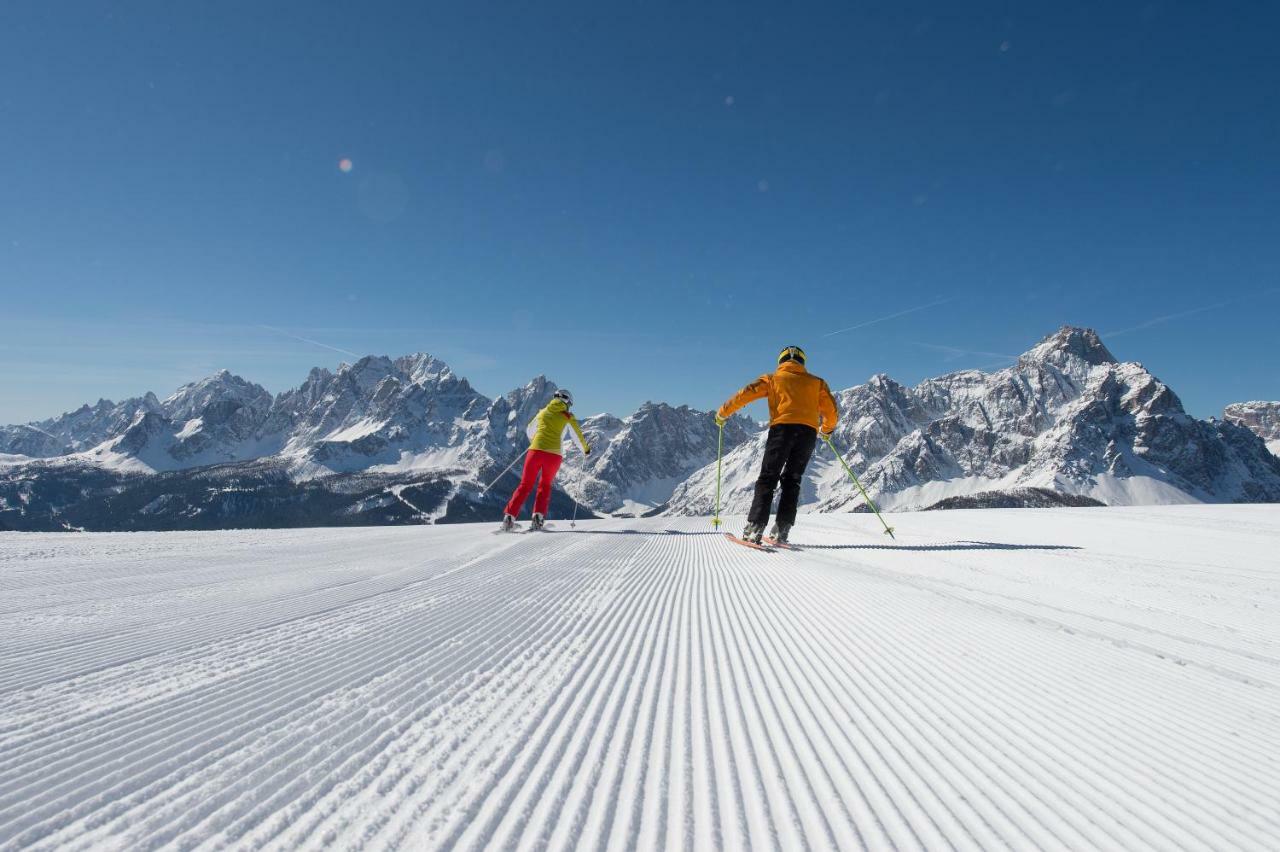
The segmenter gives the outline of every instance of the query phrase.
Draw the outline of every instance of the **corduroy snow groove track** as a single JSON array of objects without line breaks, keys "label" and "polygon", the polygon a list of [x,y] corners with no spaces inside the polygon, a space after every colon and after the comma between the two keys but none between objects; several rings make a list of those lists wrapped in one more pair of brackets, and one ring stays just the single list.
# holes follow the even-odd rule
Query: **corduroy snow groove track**
[{"label": "corduroy snow groove track", "polygon": [[564,523],[540,536],[491,536],[487,525],[158,534],[0,534],[0,849],[413,849],[434,848],[747,849],[1274,849],[1280,847],[1280,566],[1280,512],[1268,506],[1190,506],[1137,509],[982,510],[898,516],[892,543],[866,515],[802,516],[791,537],[802,549],[761,553],[729,543],[702,518]]}]

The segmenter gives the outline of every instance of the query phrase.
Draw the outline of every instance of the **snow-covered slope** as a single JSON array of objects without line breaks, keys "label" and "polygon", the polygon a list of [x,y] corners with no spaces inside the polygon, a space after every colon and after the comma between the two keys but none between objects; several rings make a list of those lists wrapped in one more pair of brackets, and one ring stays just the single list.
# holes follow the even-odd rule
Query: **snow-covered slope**
[{"label": "snow-covered slope", "polygon": [[806,516],[796,536],[805,552],[760,554],[711,535],[706,518],[592,522],[546,535],[495,536],[476,526],[113,535],[0,535],[0,849],[52,850],[183,848],[659,848],[1278,849],[1280,841],[1280,568],[1273,557],[1280,521],[1274,506],[1190,507],[942,512],[895,517],[899,542],[887,542],[868,516]]},{"label": "snow-covered slope", "polygon": [[[1199,421],[1185,413],[1176,395],[1138,363],[1118,363],[1093,331],[1065,326],[1023,355],[1012,367],[993,373],[966,371],[929,380],[909,389],[882,375],[837,395],[843,418],[834,440],[874,498],[887,508],[924,508],[949,498],[980,493],[1042,488],[1094,498],[1109,504],[1257,501],[1280,501],[1280,464],[1252,434],[1234,424]],[[825,446],[819,448],[805,485],[805,501],[812,507],[846,511],[863,503],[856,489]],[[764,440],[763,434],[726,458],[724,498],[729,511],[747,510]],[[703,514],[710,511],[714,493],[715,469],[709,465],[675,490],[669,509],[676,514]]]}]

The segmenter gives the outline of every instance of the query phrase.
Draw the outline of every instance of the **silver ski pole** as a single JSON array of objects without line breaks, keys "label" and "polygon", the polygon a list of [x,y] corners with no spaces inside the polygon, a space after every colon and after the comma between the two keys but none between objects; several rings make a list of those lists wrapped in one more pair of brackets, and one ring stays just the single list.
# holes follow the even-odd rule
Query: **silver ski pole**
[{"label": "silver ski pole", "polygon": [[528,452],[528,447],[519,456],[490,483],[480,492],[480,497],[485,494],[504,476],[513,469],[517,463],[521,461]]},{"label": "silver ski pole", "polygon": [[571,528],[576,528],[576,517],[578,510],[578,505],[575,498],[574,500],[574,507],[573,516],[571,522]]}]

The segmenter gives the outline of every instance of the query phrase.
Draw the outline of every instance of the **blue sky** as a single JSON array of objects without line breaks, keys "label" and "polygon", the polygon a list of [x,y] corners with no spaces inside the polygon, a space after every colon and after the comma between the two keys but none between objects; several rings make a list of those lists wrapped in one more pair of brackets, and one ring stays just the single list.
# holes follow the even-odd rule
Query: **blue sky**
[{"label": "blue sky", "polygon": [[224,366],[277,392],[354,354],[437,353],[492,396],[543,372],[574,390],[584,411],[628,412],[648,398],[711,407],[770,364],[781,344],[805,345],[813,370],[843,388],[883,371],[906,383],[961,368],[998,366],[1065,322],[1097,328],[1119,358],[1144,362],[1203,417],[1236,400],[1280,397],[1275,341],[1280,285],[1280,8],[1272,4],[1117,3],[639,4],[354,4],[225,2],[45,3],[7,3],[0,55],[0,423],[42,418],[99,398],[160,393]]}]

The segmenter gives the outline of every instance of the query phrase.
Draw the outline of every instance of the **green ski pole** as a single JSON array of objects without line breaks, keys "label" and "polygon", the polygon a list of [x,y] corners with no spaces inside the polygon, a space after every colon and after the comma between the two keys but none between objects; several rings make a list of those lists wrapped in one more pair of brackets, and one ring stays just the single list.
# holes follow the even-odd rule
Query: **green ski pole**
[{"label": "green ski pole", "polygon": [[841,454],[837,451],[828,435],[822,434],[822,438],[831,449],[853,481],[872,510],[885,528],[885,533],[895,540],[893,530],[882,517],[874,503],[858,479]]},{"label": "green ski pole", "polygon": [[713,527],[718,529],[721,524],[721,520],[719,516],[721,489],[722,454],[723,446],[723,423],[719,423],[719,428],[717,462],[717,480],[716,487],[715,508],[713,520]]}]

